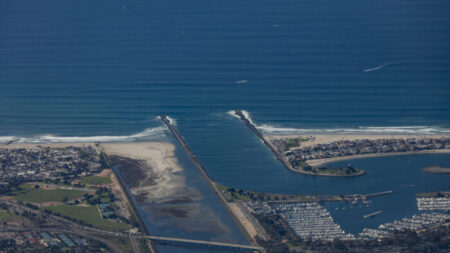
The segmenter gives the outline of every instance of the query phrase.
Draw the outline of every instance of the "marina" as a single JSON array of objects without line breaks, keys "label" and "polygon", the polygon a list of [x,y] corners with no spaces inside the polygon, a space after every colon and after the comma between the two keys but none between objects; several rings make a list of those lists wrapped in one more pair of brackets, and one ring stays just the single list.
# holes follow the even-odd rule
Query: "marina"
[{"label": "marina", "polygon": [[304,239],[313,240],[322,240],[331,241],[336,239],[345,240],[351,240],[356,238],[352,235],[344,232],[338,224],[336,224],[328,211],[317,203],[297,203],[295,204],[287,204],[274,206],[275,211],[280,214],[281,214],[297,235]]},{"label": "marina", "polygon": [[449,211],[450,209],[450,198],[446,197],[432,197],[428,198],[424,197],[419,197],[421,198],[417,198],[417,206],[419,211],[432,211],[436,210]]},{"label": "marina", "polygon": [[331,215],[326,209],[316,202],[308,203],[256,203],[254,202],[247,205],[256,213],[271,213],[279,215],[283,218],[293,231],[298,236],[305,240],[320,240],[331,241],[336,239],[345,240],[351,240],[355,239],[354,235],[344,232],[338,224],[336,224]]},{"label": "marina", "polygon": [[425,213],[418,215],[413,215],[412,218],[404,218],[400,220],[396,220],[393,222],[385,223],[378,226],[378,229],[364,229],[358,236],[364,239],[378,239],[389,236],[392,232],[396,231],[400,231],[411,230],[415,231],[426,228],[430,226],[434,226],[442,224],[450,219],[450,215],[446,214],[438,213]]}]

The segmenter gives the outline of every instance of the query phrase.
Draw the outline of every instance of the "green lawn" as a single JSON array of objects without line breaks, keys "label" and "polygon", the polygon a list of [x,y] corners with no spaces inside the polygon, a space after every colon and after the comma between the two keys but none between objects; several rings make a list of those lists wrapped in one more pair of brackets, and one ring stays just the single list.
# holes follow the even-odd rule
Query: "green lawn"
[{"label": "green lawn", "polygon": [[29,202],[41,203],[44,202],[51,202],[55,201],[58,202],[62,202],[66,198],[70,200],[81,198],[86,193],[85,191],[60,189],[56,190],[51,190],[35,189],[31,187],[20,187],[23,188],[19,191],[13,192],[13,199]]},{"label": "green lawn", "polygon": [[67,216],[74,219],[78,220],[82,220],[84,223],[89,224],[102,229],[113,231],[121,230],[130,228],[130,226],[126,224],[122,223],[118,223],[102,218],[96,206],[90,206],[86,207],[82,206],[66,205],[60,205],[56,206],[51,206],[41,208],[43,209],[48,209],[54,213],[58,213],[62,216]]},{"label": "green lawn", "polygon": [[89,177],[85,177],[80,180],[82,184],[93,185],[110,184],[112,183],[111,179],[109,177],[91,176],[87,176]]}]

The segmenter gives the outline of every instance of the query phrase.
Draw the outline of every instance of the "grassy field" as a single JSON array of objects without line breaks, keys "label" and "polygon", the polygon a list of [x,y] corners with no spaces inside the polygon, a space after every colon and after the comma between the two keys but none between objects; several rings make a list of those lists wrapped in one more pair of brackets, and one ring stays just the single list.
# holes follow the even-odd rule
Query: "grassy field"
[{"label": "grassy field", "polygon": [[83,221],[85,223],[103,229],[113,231],[121,230],[130,228],[130,226],[126,224],[122,223],[118,223],[102,218],[96,206],[91,206],[83,207],[85,206],[62,205],[56,206],[50,206],[42,208],[52,211],[54,213],[58,213],[62,216],[67,216],[74,219]]},{"label": "grassy field", "polygon": [[87,192],[78,190],[70,190],[62,189],[52,190],[36,189],[25,184],[20,191],[13,192],[13,199],[29,202],[41,203],[46,202],[61,202],[65,200],[65,199],[70,200],[81,198]]},{"label": "grassy field", "polygon": [[265,193],[249,191],[246,190],[234,189],[230,187],[218,184],[216,184],[217,188],[223,193],[225,198],[230,202],[235,201],[239,201],[262,200],[271,201],[286,200],[307,201],[311,201],[307,196],[301,195],[273,194],[275,193]]},{"label": "grassy field", "polygon": [[4,210],[0,210],[0,223],[1,223],[9,221],[17,222],[21,222],[28,219],[21,216],[16,215],[12,213],[10,213]]},{"label": "grassy field", "polygon": [[80,180],[81,183],[89,185],[95,185],[110,184],[112,183],[111,179],[109,177],[91,176],[87,176],[89,177],[85,177]]},{"label": "grassy field", "polygon": [[352,167],[344,167],[342,168],[314,168],[313,171],[318,175],[327,175],[346,176],[354,176],[361,175],[365,174],[365,171]]}]

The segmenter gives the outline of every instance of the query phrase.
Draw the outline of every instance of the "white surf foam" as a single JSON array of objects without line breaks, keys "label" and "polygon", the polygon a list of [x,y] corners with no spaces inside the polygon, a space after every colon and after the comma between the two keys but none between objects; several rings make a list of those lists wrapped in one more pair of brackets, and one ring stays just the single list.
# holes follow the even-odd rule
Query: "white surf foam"
[{"label": "white surf foam", "polygon": [[[250,123],[256,126],[252,120],[252,119],[249,112],[244,110],[241,110],[242,114],[247,118]],[[232,111],[228,111],[227,114],[232,115],[232,116],[237,118],[239,119],[241,118],[237,115],[236,114],[234,110]]]},{"label": "white surf foam", "polygon": [[[167,120],[168,120],[171,125],[176,126],[177,124],[176,120],[168,116],[165,116]],[[154,119],[161,120],[161,117],[160,116],[156,116],[156,118]]]},{"label": "white surf foam", "polygon": [[72,143],[95,142],[128,142],[133,141],[148,140],[163,136],[164,132],[167,128],[163,127],[157,127],[153,128],[150,128],[138,133],[130,135],[116,136],[66,136],[46,135],[42,135],[30,137],[3,136],[0,137],[0,143],[4,144],[9,142],[20,143]]},{"label": "white surf foam", "polygon": [[239,80],[234,83],[238,84],[244,84],[248,82],[248,80]]},{"label": "white surf foam", "polygon": [[[265,135],[283,135],[296,134],[300,135],[329,134],[370,134],[374,135],[378,134],[399,135],[440,135],[450,134],[450,129],[438,127],[424,126],[400,126],[378,127],[367,127],[345,128],[318,128],[314,129],[310,128],[292,128],[276,126],[266,124],[258,125],[254,123],[249,112],[241,109],[243,115],[249,120],[249,122],[252,124]],[[239,119],[239,116],[235,114],[235,111],[228,111],[227,113]]]},{"label": "white surf foam", "polygon": [[289,128],[277,127],[269,125],[262,125],[256,127],[265,134],[270,135],[277,135],[300,134],[306,134],[310,135],[319,134],[370,134],[374,135],[378,134],[401,135],[431,135],[446,134],[450,134],[450,129],[446,129],[442,128],[426,126],[404,126],[382,127],[368,127],[346,128],[313,129]]},{"label": "white surf foam", "polygon": [[176,126],[177,124],[176,120],[168,116],[166,116],[167,119],[172,126]]}]

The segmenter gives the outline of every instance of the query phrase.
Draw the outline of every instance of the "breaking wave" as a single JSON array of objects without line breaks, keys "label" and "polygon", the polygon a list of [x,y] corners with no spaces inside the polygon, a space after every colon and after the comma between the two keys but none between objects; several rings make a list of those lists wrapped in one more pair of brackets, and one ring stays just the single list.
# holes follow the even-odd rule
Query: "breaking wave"
[{"label": "breaking wave", "polygon": [[[345,128],[294,128],[280,127],[266,124],[258,125],[253,122],[249,112],[242,110],[242,114],[258,129],[265,135],[285,135],[294,134],[302,135],[309,134],[307,135],[322,134],[360,134],[375,135],[379,134],[396,135],[445,135],[450,134],[450,129],[446,128],[426,126],[400,126],[378,127],[367,127]],[[234,111],[230,111],[227,113],[237,118],[239,118]]]},{"label": "breaking wave", "polygon": [[360,134],[375,135],[379,134],[400,135],[431,135],[446,134],[450,134],[450,129],[446,129],[434,127],[424,126],[404,126],[382,127],[367,127],[347,128],[313,129],[308,129],[286,128],[278,127],[267,125],[262,125],[260,126],[256,126],[263,134],[270,135],[277,135],[300,134],[307,134],[311,135],[316,134]]},{"label": "breaking wave", "polygon": [[164,135],[164,131],[168,128],[164,127],[156,127],[154,128],[150,128],[138,133],[130,135],[116,136],[65,136],[47,135],[43,135],[28,137],[4,136],[0,136],[0,144],[15,143],[72,143],[95,142],[124,142],[139,141],[155,139]]},{"label": "breaking wave", "polygon": [[[168,120],[171,125],[176,126],[177,124],[176,120],[168,116],[165,116],[167,120]],[[160,116],[156,116],[157,121],[158,120],[161,120],[161,117]]]},{"label": "breaking wave", "polygon": [[[250,116],[250,113],[248,111],[242,110],[241,109],[242,114],[248,119],[250,123],[256,126],[252,120]],[[227,114],[228,114],[239,119],[241,118],[237,115],[236,115],[234,110],[230,111],[228,111]]]}]

